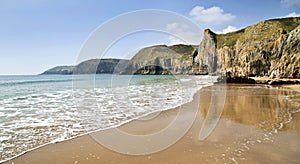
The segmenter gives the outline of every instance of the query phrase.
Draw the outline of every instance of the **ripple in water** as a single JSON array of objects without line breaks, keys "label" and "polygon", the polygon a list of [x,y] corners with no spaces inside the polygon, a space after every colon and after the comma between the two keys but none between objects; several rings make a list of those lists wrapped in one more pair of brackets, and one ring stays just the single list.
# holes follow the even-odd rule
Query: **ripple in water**
[{"label": "ripple in water", "polygon": [[[14,85],[9,85],[7,81],[0,86],[10,93],[0,99],[0,160],[8,159],[21,153],[48,143],[62,141],[68,139],[96,130],[104,129],[118,126],[134,119],[139,118],[153,112],[165,110],[175,107],[192,100],[194,93],[204,86],[212,85],[216,78],[207,76],[182,76],[174,78],[173,76],[135,76],[131,80],[132,82],[125,86],[121,85],[110,86],[110,80],[111,76],[105,75],[96,75],[96,87],[92,89],[70,89],[70,76],[66,76],[66,80],[59,76],[59,80],[53,80],[49,77],[41,81],[34,79],[34,83],[28,82],[18,82],[18,80],[12,81]],[[124,76],[114,77],[116,81],[121,81]],[[20,87],[21,93],[16,92],[16,87]]]}]

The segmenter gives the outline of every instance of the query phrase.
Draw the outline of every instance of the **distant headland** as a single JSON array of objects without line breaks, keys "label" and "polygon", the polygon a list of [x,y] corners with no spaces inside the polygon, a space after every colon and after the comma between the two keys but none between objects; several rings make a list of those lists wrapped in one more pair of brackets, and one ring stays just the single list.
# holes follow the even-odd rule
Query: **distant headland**
[{"label": "distant headland", "polygon": [[103,73],[126,74],[140,74],[147,75],[170,74],[191,74],[195,75],[212,74],[227,78],[228,80],[236,78],[261,77],[283,79],[300,79],[300,17],[291,17],[289,18],[282,18],[263,21],[256,24],[237,31],[224,34],[217,34],[208,29],[204,30],[204,37],[199,45],[174,45],[170,46],[162,45],[158,45],[144,48],[135,54],[132,59],[128,60],[118,59],[93,59],[85,61],[75,66],[59,66],[49,69],[41,74],[99,74]]}]

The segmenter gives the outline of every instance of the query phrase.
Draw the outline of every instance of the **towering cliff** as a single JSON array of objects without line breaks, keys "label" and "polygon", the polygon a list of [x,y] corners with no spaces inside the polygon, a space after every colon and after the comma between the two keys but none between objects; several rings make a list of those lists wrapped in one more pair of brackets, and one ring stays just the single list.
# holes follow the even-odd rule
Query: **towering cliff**
[{"label": "towering cliff", "polygon": [[300,17],[295,18],[287,18],[268,20],[232,33],[224,34],[216,34],[208,29],[204,31],[204,36],[199,47],[199,52],[195,59],[195,64],[198,64],[202,68],[207,68],[209,73],[216,73],[233,77],[264,76],[268,76],[272,78],[300,78]]},{"label": "towering cliff", "polygon": [[300,17],[294,18],[285,18],[269,20],[261,22],[238,31],[225,34],[216,34],[207,28],[204,32],[204,36],[199,46],[185,45],[176,45],[170,46],[162,45],[147,47],[140,50],[131,60],[111,59],[94,59],[83,62],[76,66],[66,67],[57,67],[44,72],[44,74],[92,74],[106,73],[129,74],[202,74],[213,73],[229,77],[241,77],[264,76],[268,76],[272,78],[300,78]]}]

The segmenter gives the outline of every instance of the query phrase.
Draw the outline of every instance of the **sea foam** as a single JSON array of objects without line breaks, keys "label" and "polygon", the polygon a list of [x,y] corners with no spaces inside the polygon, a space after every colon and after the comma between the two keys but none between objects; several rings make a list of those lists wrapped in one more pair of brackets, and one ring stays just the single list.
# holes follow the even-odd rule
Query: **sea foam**
[{"label": "sea foam", "polygon": [[[70,76],[60,77],[44,77],[43,81],[36,77],[31,77],[26,80],[16,78],[11,81],[0,82],[0,87],[4,88],[8,93],[0,98],[0,146],[2,154],[0,160],[4,160],[49,143],[58,142],[76,137],[93,131],[115,127],[119,126],[130,121],[147,115],[152,113],[169,109],[191,101],[196,91],[205,86],[211,85],[216,81],[216,77],[206,76],[120,76],[103,75],[96,75],[94,87],[90,88],[75,88],[71,86],[72,82]],[[84,83],[88,75],[83,78],[76,78],[80,83]],[[123,82],[127,80],[127,84]]]}]

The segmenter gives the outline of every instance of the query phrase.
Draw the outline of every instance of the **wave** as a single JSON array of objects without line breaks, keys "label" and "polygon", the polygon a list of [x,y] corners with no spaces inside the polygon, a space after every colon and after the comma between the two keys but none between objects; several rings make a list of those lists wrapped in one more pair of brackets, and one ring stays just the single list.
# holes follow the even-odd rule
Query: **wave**
[{"label": "wave", "polygon": [[[129,77],[119,76],[114,77],[116,84],[110,87],[105,87],[106,83],[111,85],[111,78],[101,75],[95,80],[99,86],[91,90],[82,88],[74,90],[65,85],[61,86],[52,85],[51,83],[64,82],[74,80],[71,78],[39,79],[17,80],[11,81],[9,85],[17,85],[47,83],[46,87],[55,87],[45,92],[27,93],[23,95],[18,94],[11,97],[0,100],[0,112],[3,112],[0,124],[0,131],[7,136],[0,144],[0,151],[4,151],[0,160],[4,160],[9,159],[14,156],[48,143],[61,141],[70,139],[93,131],[115,127],[126,123],[154,112],[171,109],[188,102],[192,101],[194,94],[203,87],[214,84],[211,80],[193,76],[184,76],[176,78],[168,76],[136,76],[130,79],[129,85],[119,85],[124,82]],[[26,90],[32,86],[24,86]],[[9,142],[14,137],[14,143]],[[18,146],[18,152],[13,148]],[[81,76],[79,80],[85,80]],[[5,139],[9,136],[10,140]]]},{"label": "wave", "polygon": [[0,86],[10,86],[23,85],[30,84],[45,83],[53,83],[66,82],[70,82],[74,79],[57,79],[55,80],[36,80],[20,81],[16,81],[4,82],[0,82]]}]

